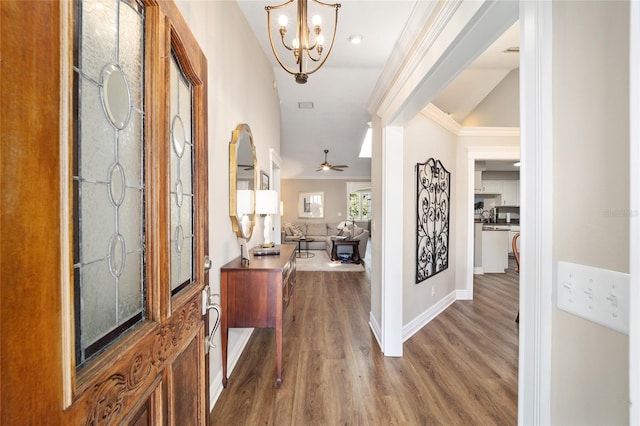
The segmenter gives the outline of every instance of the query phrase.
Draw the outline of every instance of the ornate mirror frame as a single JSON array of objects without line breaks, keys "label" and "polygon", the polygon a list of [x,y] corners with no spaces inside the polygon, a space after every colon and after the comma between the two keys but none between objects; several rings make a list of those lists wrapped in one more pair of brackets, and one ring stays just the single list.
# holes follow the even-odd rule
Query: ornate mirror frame
[{"label": "ornate mirror frame", "polygon": [[[258,172],[255,149],[251,130],[248,124],[241,123],[232,131],[232,138],[229,145],[229,194],[230,198],[229,209],[233,230],[239,238],[250,239],[255,223],[255,192],[258,179]],[[240,206],[243,210],[248,209],[244,214],[238,210]]]}]

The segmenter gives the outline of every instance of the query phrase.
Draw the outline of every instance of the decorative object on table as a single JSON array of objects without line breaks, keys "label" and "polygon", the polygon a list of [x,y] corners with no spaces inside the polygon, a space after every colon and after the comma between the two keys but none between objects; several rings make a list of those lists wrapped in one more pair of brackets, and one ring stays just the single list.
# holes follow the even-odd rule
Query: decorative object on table
[{"label": "decorative object on table", "polygon": [[270,180],[269,175],[264,172],[265,171],[260,171],[260,190],[269,190],[270,184]]},{"label": "decorative object on table", "polygon": [[[297,83],[303,84],[307,82],[308,76],[322,67],[330,54],[334,43],[337,28],[338,10],[342,5],[324,3],[318,0],[311,0],[311,6],[313,32],[311,32],[308,21],[309,5],[307,0],[296,0],[297,10],[297,17],[295,25],[296,31],[290,42],[286,41],[288,19],[285,14],[279,15],[277,28],[282,46],[274,42],[272,33],[276,30],[276,26],[272,26],[271,17],[271,11],[282,9],[293,4],[295,0],[288,0],[278,5],[265,7],[267,14],[267,29],[272,50],[280,66],[288,73],[294,75]],[[323,32],[321,15],[313,13],[321,11],[323,7],[334,8],[334,20],[332,29],[331,42],[323,58],[325,39]],[[309,60],[318,64],[313,68],[308,68]],[[291,64],[291,68],[284,64],[287,63]],[[313,40],[309,37],[313,33]],[[286,59],[285,54],[291,59]],[[294,55],[288,56],[291,52]]]},{"label": "decorative object on table", "polygon": [[256,214],[264,215],[264,241],[262,245],[263,248],[274,246],[273,237],[273,227],[272,214],[278,214],[278,195],[277,191],[269,190],[260,190],[256,192]]},{"label": "decorative object on table", "polygon": [[416,284],[421,282],[448,268],[450,224],[450,174],[445,168],[440,161],[430,158],[426,163],[416,163],[417,187],[417,222],[416,245]]},{"label": "decorative object on table", "polygon": [[331,165],[327,160],[327,155],[329,151],[330,150],[326,149],[324,150],[325,158],[324,162],[320,164],[318,169],[315,171],[327,171],[331,170],[338,171],[342,172],[344,168],[348,168],[348,165]]},{"label": "decorative object on table", "polygon": [[299,193],[298,208],[298,217],[303,218],[324,218],[324,192],[306,192],[304,193]]}]

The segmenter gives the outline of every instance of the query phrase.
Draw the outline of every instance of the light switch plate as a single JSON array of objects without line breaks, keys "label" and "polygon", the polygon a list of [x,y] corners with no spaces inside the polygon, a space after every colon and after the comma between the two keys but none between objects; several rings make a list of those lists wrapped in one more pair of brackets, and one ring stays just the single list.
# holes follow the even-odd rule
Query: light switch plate
[{"label": "light switch plate", "polygon": [[629,274],[562,261],[557,262],[557,300],[558,308],[581,317],[625,334],[629,334]]}]

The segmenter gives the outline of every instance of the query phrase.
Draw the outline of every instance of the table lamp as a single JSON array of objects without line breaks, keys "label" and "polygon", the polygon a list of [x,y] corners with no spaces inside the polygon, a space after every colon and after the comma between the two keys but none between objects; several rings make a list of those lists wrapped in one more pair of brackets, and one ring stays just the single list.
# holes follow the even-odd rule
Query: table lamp
[{"label": "table lamp", "polygon": [[273,236],[273,225],[272,214],[276,214],[279,212],[278,207],[278,192],[273,190],[258,190],[256,193],[256,214],[264,215],[264,242],[261,247],[274,247]]}]

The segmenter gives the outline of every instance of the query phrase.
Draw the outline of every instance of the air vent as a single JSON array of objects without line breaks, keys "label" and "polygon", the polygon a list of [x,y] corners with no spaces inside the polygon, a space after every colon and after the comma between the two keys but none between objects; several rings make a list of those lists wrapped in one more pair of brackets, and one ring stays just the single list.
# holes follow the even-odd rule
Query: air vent
[{"label": "air vent", "polygon": [[519,53],[520,49],[519,46],[514,46],[516,47],[510,47],[503,51],[503,53]]},{"label": "air vent", "polygon": [[309,101],[305,101],[307,102],[298,102],[298,108],[301,109],[313,109],[314,107],[314,106],[313,102]]}]

